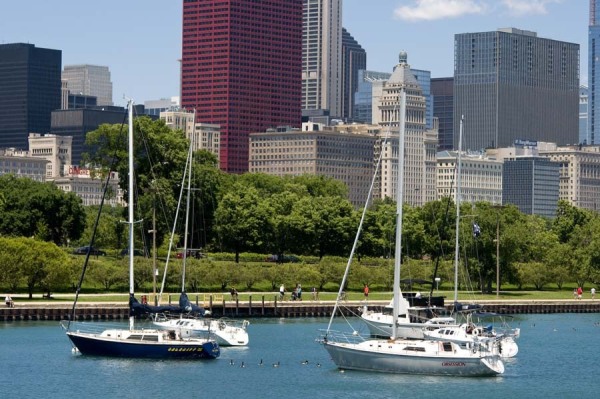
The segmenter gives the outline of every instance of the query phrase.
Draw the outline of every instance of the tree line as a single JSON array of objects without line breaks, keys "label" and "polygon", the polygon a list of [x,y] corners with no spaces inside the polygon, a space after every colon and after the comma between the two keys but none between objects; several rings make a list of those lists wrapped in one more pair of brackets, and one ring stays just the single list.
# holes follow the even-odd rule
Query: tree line
[{"label": "tree line", "polygon": [[[330,256],[347,257],[354,241],[362,210],[354,209],[347,199],[345,184],[327,177],[307,175],[284,178],[262,174],[229,175],[219,171],[216,157],[205,151],[198,151],[194,155],[190,230],[187,247],[215,253],[232,252],[236,264],[243,253],[310,255],[320,260]],[[500,266],[502,282],[517,284],[529,280],[539,289],[552,282],[560,286],[566,282],[598,284],[600,259],[600,219],[596,212],[578,209],[561,200],[555,219],[521,214],[516,207],[509,205],[500,207],[484,202],[461,204],[460,237],[461,258],[474,285],[487,292],[495,283],[497,261]],[[135,120],[135,142],[136,220],[136,248],[149,248],[152,241],[151,231],[155,222],[159,249],[164,253],[169,246],[182,247],[184,234],[179,228],[173,244],[169,240],[180,196],[189,142],[182,131],[173,131],[162,122],[140,117]],[[7,175],[0,177],[0,237],[25,237],[63,247],[89,244],[98,207],[84,207],[74,194],[62,192],[51,183],[42,183]],[[407,259],[434,261],[453,259],[455,243],[455,205],[451,199],[443,198],[418,207],[404,206],[403,256]],[[392,199],[375,200],[368,207],[356,254],[358,260],[363,257],[388,259],[393,256],[395,243],[396,205]],[[83,157],[100,174],[118,170],[122,188],[127,186],[127,148],[126,133],[121,125],[102,125],[99,129],[88,134],[86,144],[95,150]],[[125,247],[128,233],[122,220],[126,219],[126,207],[105,208],[100,216],[94,246],[118,250]],[[0,266],[5,272],[7,263],[0,256]],[[33,245],[19,246],[20,252]],[[499,258],[495,255],[498,238]]]}]

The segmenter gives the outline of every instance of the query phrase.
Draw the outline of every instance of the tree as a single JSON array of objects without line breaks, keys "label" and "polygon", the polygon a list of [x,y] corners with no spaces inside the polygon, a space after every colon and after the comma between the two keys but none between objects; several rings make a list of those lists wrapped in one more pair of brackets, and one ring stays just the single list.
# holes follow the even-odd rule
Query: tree
[{"label": "tree", "polygon": [[0,209],[0,234],[15,236],[36,237],[42,240],[53,242],[58,245],[64,245],[69,240],[77,240],[81,235],[85,226],[85,212],[80,199],[73,193],[62,192],[54,183],[42,183],[26,178],[19,178],[12,175],[1,175],[0,180],[0,194],[4,200],[3,205]]},{"label": "tree", "polygon": [[216,211],[215,216],[219,222],[216,229],[220,241],[225,248],[234,252],[236,257],[234,262],[239,263],[239,254],[243,251],[259,248],[264,248],[264,243],[262,240],[262,232],[266,230],[268,226],[268,211],[264,206],[260,206],[261,200],[256,189],[238,183],[234,186],[233,190],[226,194],[222,199]]},{"label": "tree", "polygon": [[[33,292],[37,286],[48,291],[56,286],[60,285],[60,279],[64,278],[67,284],[69,280],[69,270],[67,257],[65,253],[53,243],[45,242],[29,238],[19,238],[24,245],[20,245],[23,251],[22,262],[20,266],[27,288],[30,300],[33,296]],[[60,267],[66,270],[60,272]]]},{"label": "tree", "polygon": [[291,225],[294,232],[294,236],[298,238],[298,242],[304,244],[304,253],[317,253],[320,258],[326,255],[348,255],[352,244],[353,231],[359,226],[352,206],[349,201],[333,197],[302,197],[292,211],[291,220]]}]

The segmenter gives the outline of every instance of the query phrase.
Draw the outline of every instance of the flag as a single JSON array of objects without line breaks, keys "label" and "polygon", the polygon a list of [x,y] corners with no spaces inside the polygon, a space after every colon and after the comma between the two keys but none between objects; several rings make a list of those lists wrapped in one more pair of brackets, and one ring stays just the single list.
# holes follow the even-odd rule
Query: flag
[{"label": "flag", "polygon": [[481,233],[481,231],[480,226],[476,223],[474,221],[473,226],[473,234],[474,238],[476,238],[480,237]]}]

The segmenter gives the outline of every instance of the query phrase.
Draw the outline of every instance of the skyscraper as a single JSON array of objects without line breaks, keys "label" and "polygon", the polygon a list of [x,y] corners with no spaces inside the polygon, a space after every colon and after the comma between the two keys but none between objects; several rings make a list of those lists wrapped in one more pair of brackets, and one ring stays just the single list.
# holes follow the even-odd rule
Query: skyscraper
[{"label": "skyscraper", "polygon": [[431,88],[433,108],[433,116],[438,118],[439,123],[438,132],[438,148],[440,151],[453,149],[453,123],[454,119],[453,114],[454,101],[453,88],[454,80],[451,76],[444,78],[435,78],[431,79]]},{"label": "skyscraper", "polygon": [[397,158],[399,141],[398,136],[400,125],[400,94],[403,90],[406,94],[405,127],[405,146],[404,175],[404,201],[414,206],[419,206],[436,198],[436,158],[437,138],[436,131],[426,129],[426,101],[421,88],[413,72],[407,62],[407,55],[404,51],[399,54],[399,61],[391,75],[387,81],[373,81],[373,123],[382,126],[382,131],[375,148],[375,160],[382,154],[381,167],[378,173],[374,197],[384,198],[388,197],[395,198],[398,189],[397,185],[398,163]]},{"label": "skyscraper", "polygon": [[97,97],[97,105],[113,105],[112,92],[112,85],[110,72],[108,66],[102,66],[84,64],[80,65],[66,65],[62,73],[62,79],[66,81],[68,90],[72,94],[93,96]]},{"label": "skyscraper", "polygon": [[49,133],[51,125],[51,111],[61,108],[61,70],[62,54],[60,50],[37,48],[34,44],[17,43],[0,45],[0,148],[6,147],[27,148],[29,133]]},{"label": "skyscraper", "polygon": [[[579,64],[579,45],[575,44],[537,37],[537,33],[511,28],[490,32],[455,34],[454,109],[454,133],[459,131],[460,116],[465,115],[463,149],[479,150],[486,148],[505,147],[511,145],[515,139],[525,139],[570,144],[578,142]],[[454,134],[454,149],[458,144],[458,135]]]},{"label": "skyscraper", "polygon": [[358,87],[358,74],[359,70],[366,70],[367,56],[366,52],[344,27],[342,30],[342,68],[343,72],[342,77],[343,97],[342,113],[340,116],[346,120],[353,121],[354,94]]},{"label": "skyscraper", "polygon": [[590,10],[588,34],[588,86],[589,90],[588,97],[588,123],[586,144],[600,144],[600,124],[600,87],[597,86],[600,84],[600,1],[596,0],[590,0]]},{"label": "skyscraper", "polygon": [[303,0],[304,7],[303,14],[302,84],[302,109],[307,111],[316,110],[321,110],[333,117],[342,117],[342,0]]},{"label": "skyscraper", "polygon": [[300,126],[301,118],[302,13],[302,0],[278,0],[269,2],[246,0],[183,0],[182,62],[181,67],[181,106],[189,110],[196,109],[196,121],[202,123],[219,124],[221,131],[220,168],[228,172],[241,173],[248,170],[249,133],[281,125]]}]

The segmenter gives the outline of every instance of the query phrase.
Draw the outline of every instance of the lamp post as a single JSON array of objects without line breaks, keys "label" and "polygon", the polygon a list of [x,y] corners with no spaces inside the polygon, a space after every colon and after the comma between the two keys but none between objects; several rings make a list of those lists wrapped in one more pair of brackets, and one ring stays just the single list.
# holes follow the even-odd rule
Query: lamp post
[{"label": "lamp post", "polygon": [[499,255],[499,225],[500,227],[499,220],[499,211],[497,215],[496,244],[496,297],[499,298],[500,276]]},{"label": "lamp post", "polygon": [[497,211],[496,237],[496,293],[496,297],[499,298],[500,276],[500,268],[499,255],[500,241],[499,237],[500,229],[499,230],[500,224],[500,210],[505,207],[502,205],[492,205]]}]

